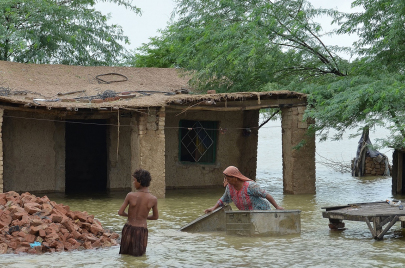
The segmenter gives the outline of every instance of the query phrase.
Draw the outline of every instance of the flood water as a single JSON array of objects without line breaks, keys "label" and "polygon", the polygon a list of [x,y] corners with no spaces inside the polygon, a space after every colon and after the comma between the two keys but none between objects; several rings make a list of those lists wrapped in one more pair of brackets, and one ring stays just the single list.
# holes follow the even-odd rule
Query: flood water
[{"label": "flood water", "polygon": [[[360,202],[371,202],[385,200],[391,197],[391,177],[379,177],[353,178],[350,173],[343,174],[317,164],[316,195],[284,195],[282,181],[281,142],[281,133],[280,122],[271,122],[260,129],[259,138],[257,180],[261,186],[270,192],[280,205],[286,209],[301,210],[301,234],[276,237],[243,237],[227,235],[223,232],[194,234],[177,231],[182,227],[203,214],[204,209],[212,206],[223,193],[223,189],[195,190],[168,190],[166,198],[157,200],[161,219],[148,222],[149,240],[146,255],[138,258],[118,254],[119,246],[109,248],[38,255],[17,255],[5,254],[0,257],[0,267],[150,267],[346,267],[354,265],[358,267],[403,267],[405,262],[405,236],[401,233],[400,222],[394,225],[382,241],[375,241],[364,222],[345,221],[347,230],[339,232],[328,230],[328,219],[322,218],[322,207]],[[126,219],[117,215],[126,193],[111,193],[107,195],[81,196],[47,195],[54,201],[70,206],[71,210],[86,211],[100,220],[104,227],[120,233]],[[317,143],[317,161],[320,156],[333,160],[350,162],[355,155],[357,147],[357,139],[347,139],[337,142],[327,142]],[[383,129],[375,133],[370,132],[371,141],[380,134],[387,135]],[[392,160],[392,150],[379,150],[385,154]]]}]

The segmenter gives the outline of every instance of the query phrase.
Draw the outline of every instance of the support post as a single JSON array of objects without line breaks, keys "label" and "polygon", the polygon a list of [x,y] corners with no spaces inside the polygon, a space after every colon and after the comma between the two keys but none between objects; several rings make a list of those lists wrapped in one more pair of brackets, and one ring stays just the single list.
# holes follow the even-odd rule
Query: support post
[{"label": "support post", "polygon": [[333,219],[329,218],[329,225],[328,225],[331,230],[345,230],[345,222],[344,224],[343,220],[339,219]]},{"label": "support post", "polygon": [[397,175],[397,181],[396,194],[402,194],[403,190],[403,184],[402,186],[403,180],[403,153],[402,151],[398,151],[398,153],[397,158],[398,156],[397,162],[397,166],[398,170]]},{"label": "support post", "polygon": [[[295,107],[282,108],[282,146],[283,168],[283,184],[284,193],[291,194],[313,194],[316,192],[315,179],[315,135],[311,134],[308,134],[309,121],[302,121],[306,106]],[[299,149],[293,148],[301,142],[305,144]]]},{"label": "support post", "polygon": [[2,128],[4,112],[4,109],[0,109],[0,193],[3,193],[4,191],[3,171],[3,147],[2,132]]},{"label": "support post", "polygon": [[164,198],[166,185],[165,182],[165,135],[164,131],[165,121],[165,110],[163,106],[162,108],[149,108],[148,113],[139,115],[138,121],[137,122],[138,128],[134,130],[131,139],[133,149],[132,149],[132,170],[140,168],[147,170],[151,173],[152,180],[150,188],[151,193],[160,198]]}]

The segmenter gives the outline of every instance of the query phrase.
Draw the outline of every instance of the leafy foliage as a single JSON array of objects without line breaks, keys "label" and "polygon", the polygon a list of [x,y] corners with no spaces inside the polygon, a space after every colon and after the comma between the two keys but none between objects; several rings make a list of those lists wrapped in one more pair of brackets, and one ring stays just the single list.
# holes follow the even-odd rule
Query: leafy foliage
[{"label": "leafy foliage", "polygon": [[[137,50],[141,52],[138,54],[134,50],[132,56],[127,59],[126,65],[141,67],[147,67],[168,68],[176,66],[176,60],[174,57],[174,48],[173,44],[166,39],[161,37],[151,37],[149,44],[144,44]],[[164,37],[167,31],[162,31]]]},{"label": "leafy foliage", "polygon": [[[385,127],[391,129],[391,135],[380,140],[380,145],[401,148],[405,147],[404,81],[405,43],[405,2],[401,0],[354,0],[352,7],[361,7],[364,11],[351,13],[342,13],[335,10],[315,9],[305,0],[266,1],[262,0],[239,1],[223,0],[177,0],[176,20],[162,32],[162,36],[143,46],[135,57],[148,64],[143,66],[158,66],[159,60],[168,64],[163,66],[176,66],[193,73],[193,83],[199,90],[215,89],[219,92],[238,91],[247,91],[290,90],[308,93],[309,108],[306,116],[315,118],[315,124],[311,127],[311,131],[317,131],[322,141],[327,138],[340,139],[345,131],[350,128],[357,128],[359,136],[364,128]],[[330,16],[341,28],[329,34],[358,34],[359,38],[352,48],[325,45],[321,40],[324,34],[321,25],[313,21],[319,16]],[[352,62],[342,59],[337,55],[342,52],[355,56]],[[330,137],[330,129],[338,131]],[[135,61],[135,66],[141,63]]]},{"label": "leafy foliage", "polygon": [[146,65],[135,62],[135,66],[159,66],[158,58],[170,59],[171,65],[193,72],[194,76],[193,82],[196,87],[204,90],[214,88],[218,91],[238,91],[259,90],[268,83],[288,84],[292,77],[298,76],[302,79],[306,80],[326,75],[346,76],[346,62],[335,54],[348,48],[328,47],[319,38],[322,29],[320,24],[313,21],[315,17],[336,12],[328,10],[315,10],[307,1],[288,0],[275,2],[260,0],[245,1],[205,0],[194,1],[188,0],[179,0],[176,12],[178,20],[174,22],[162,33],[162,37],[153,39],[150,44],[144,45],[136,57],[150,64]]},{"label": "leafy foliage", "polygon": [[342,24],[339,33],[357,34],[360,38],[355,44],[359,54],[362,56],[371,57],[380,64],[387,67],[391,71],[396,72],[399,70],[404,71],[405,47],[405,1],[401,0],[357,0],[352,3],[352,7],[359,7],[363,9],[363,12],[335,14],[335,22]]},{"label": "leafy foliage", "polygon": [[[119,42],[128,43],[128,38],[124,36],[121,26],[107,24],[108,17],[103,15],[93,8],[97,0],[32,0],[28,1],[16,0],[1,0],[0,5],[0,60],[28,63],[52,63],[78,65],[115,65],[125,54],[125,49]],[[125,7],[137,13],[141,12],[127,0],[110,0],[104,2],[112,2]]]},{"label": "leafy foliage", "polygon": [[394,75],[380,72],[373,77],[362,75],[341,78],[327,85],[307,85],[302,92],[310,93],[308,97],[311,109],[308,110],[307,116],[316,118],[315,129],[319,131],[319,134],[322,140],[326,139],[328,134],[328,129],[335,129],[337,131],[333,138],[340,139],[345,131],[350,128],[357,128],[360,135],[363,128],[372,128],[376,126],[390,128],[391,134],[389,138],[381,143],[385,146],[391,146],[395,148],[402,148],[405,135],[404,127],[405,119],[405,114],[403,110],[405,106],[405,99],[401,97],[405,91],[405,77],[402,75]]},{"label": "leafy foliage", "polygon": [[309,98],[311,105],[308,116],[316,118],[316,129],[320,131],[322,140],[326,138],[329,129],[335,129],[339,131],[334,138],[340,138],[346,129],[357,127],[359,136],[362,129],[377,126],[388,128],[391,132],[388,137],[379,138],[376,145],[401,149],[405,147],[405,101],[403,97],[405,90],[405,77],[404,73],[405,55],[405,41],[403,33],[405,29],[405,2],[394,0],[357,0],[352,3],[352,7],[362,7],[363,11],[354,13],[334,13],[335,21],[341,25],[338,33],[359,34],[359,41],[355,42],[356,53],[360,56],[350,66],[350,75],[346,77],[325,83],[319,81],[315,84],[305,86],[304,92],[309,93]]}]

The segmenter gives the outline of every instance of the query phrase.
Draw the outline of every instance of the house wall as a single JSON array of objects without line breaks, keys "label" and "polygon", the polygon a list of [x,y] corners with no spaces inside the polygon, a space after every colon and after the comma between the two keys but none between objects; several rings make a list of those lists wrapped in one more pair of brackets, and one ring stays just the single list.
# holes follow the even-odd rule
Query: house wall
[{"label": "house wall", "polygon": [[108,175],[107,188],[111,190],[116,190],[131,189],[131,140],[132,126],[133,120],[129,113],[127,117],[123,117],[113,116],[109,121],[111,125],[108,130],[107,138],[108,156],[108,161],[107,165]]},{"label": "house wall", "polygon": [[151,173],[152,181],[149,189],[157,198],[165,198],[166,181],[165,180],[166,175],[165,156],[165,133],[164,129],[165,125],[165,107],[161,108],[149,108],[147,112],[138,114],[132,121],[133,128],[131,138],[131,150],[132,160],[131,164],[132,172],[140,168],[147,170]]},{"label": "house wall", "polygon": [[4,115],[2,132],[3,144],[4,191],[9,191],[11,190],[21,192],[27,191],[34,192],[36,191],[41,192],[47,191],[51,192],[58,191],[64,191],[65,156],[64,143],[64,123],[55,122],[53,117],[24,112],[10,111],[5,111]]},{"label": "house wall", "polygon": [[[4,141],[4,182],[2,182],[2,158],[0,153],[0,190],[22,192],[26,191],[33,192],[65,192],[65,122],[58,122],[59,118],[48,115],[11,111],[6,111],[2,130],[0,142]],[[144,168],[151,172],[153,180],[150,189],[157,197],[165,197],[165,146],[164,125],[165,116],[164,109],[150,109],[149,113],[126,113],[118,118],[118,110],[116,115],[96,114],[85,118],[90,119],[107,119],[110,125],[107,131],[107,149],[108,153],[107,166],[108,175],[107,190],[130,190],[132,186],[132,172],[138,168]],[[68,119],[83,119],[81,116]],[[2,115],[0,116],[0,128],[1,124]]]},{"label": "house wall", "polygon": [[[315,135],[308,135],[308,123],[302,120],[306,107],[302,106],[298,107],[282,108],[282,146],[283,166],[283,181],[284,193],[293,194],[313,194],[316,192],[315,177]],[[298,149],[293,148],[303,141],[305,141],[305,145]]]},{"label": "house wall", "polygon": [[4,113],[4,109],[0,109],[0,193],[2,193],[4,192],[3,179],[3,142],[2,131],[3,117]]},{"label": "house wall", "polygon": [[[180,110],[167,110],[166,115],[165,133],[166,139],[166,188],[191,188],[215,186],[219,186],[223,184],[223,170],[230,165],[237,166],[241,172],[252,179],[256,179],[257,153],[257,148],[258,138],[256,129],[257,129],[259,117],[259,111],[222,112],[208,111],[191,111],[183,112]],[[224,129],[218,133],[216,162],[212,164],[184,163],[179,161],[179,120],[212,121],[219,121],[218,127]],[[243,136],[241,129],[245,127],[255,128],[249,137]]]}]

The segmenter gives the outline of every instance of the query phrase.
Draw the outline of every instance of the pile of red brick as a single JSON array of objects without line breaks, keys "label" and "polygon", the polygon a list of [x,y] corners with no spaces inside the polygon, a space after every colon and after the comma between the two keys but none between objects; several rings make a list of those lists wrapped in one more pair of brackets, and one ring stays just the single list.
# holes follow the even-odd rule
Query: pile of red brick
[{"label": "pile of red brick", "polygon": [[57,252],[74,250],[79,249],[88,249],[113,246],[117,244],[118,234],[107,230],[103,229],[101,223],[91,215],[86,212],[74,211],[70,211],[69,206],[59,204],[49,200],[48,196],[38,197],[27,192],[20,195],[13,191],[4,193],[0,193],[0,254],[11,253],[19,253],[23,252],[36,254],[47,252]]}]

